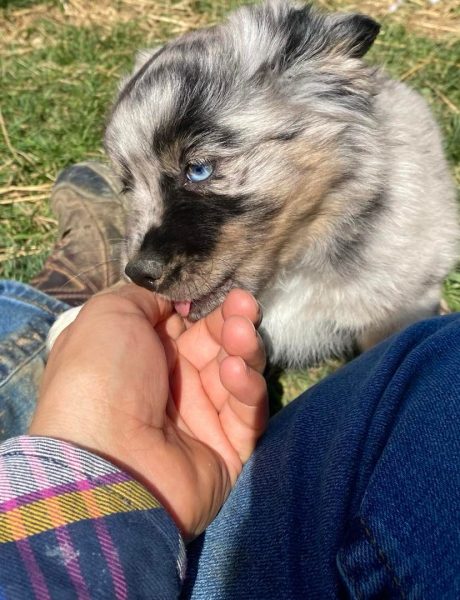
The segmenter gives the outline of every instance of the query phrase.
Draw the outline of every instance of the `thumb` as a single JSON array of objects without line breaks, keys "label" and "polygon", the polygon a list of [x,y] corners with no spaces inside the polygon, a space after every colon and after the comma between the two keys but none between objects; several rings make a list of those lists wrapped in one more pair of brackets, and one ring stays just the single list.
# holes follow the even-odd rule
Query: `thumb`
[{"label": "thumb", "polygon": [[137,311],[146,317],[153,327],[168,318],[173,312],[173,306],[171,301],[164,297],[133,284],[126,284],[117,289],[104,292],[99,294],[90,301],[93,303],[93,312],[98,310],[95,306],[96,302],[99,304],[99,309],[105,313],[113,311],[123,314],[123,313],[132,314]]}]

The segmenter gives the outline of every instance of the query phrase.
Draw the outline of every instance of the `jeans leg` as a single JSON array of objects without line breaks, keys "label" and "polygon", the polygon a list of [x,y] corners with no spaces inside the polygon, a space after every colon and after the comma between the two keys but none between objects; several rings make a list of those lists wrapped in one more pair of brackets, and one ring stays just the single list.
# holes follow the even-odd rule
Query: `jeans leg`
[{"label": "jeans leg", "polygon": [[46,338],[49,328],[60,313],[67,309],[67,305],[48,296],[24,284],[12,281],[0,280],[0,442],[8,438],[25,432],[29,424],[35,406],[40,378],[44,367]]},{"label": "jeans leg", "polygon": [[189,546],[187,578],[183,598],[244,600],[357,598],[458,599],[460,590],[460,314],[419,322],[353,361],[297,399],[274,418],[219,515],[204,534]]}]

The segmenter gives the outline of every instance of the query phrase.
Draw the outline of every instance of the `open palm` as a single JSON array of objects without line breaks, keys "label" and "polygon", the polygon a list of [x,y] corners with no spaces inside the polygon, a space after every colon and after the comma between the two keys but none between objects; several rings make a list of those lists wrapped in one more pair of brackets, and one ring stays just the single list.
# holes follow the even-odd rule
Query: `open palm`
[{"label": "open palm", "polygon": [[190,325],[173,311],[170,302],[129,284],[115,293],[99,296],[86,305],[76,320],[58,339],[49,358],[38,408],[30,430],[32,434],[59,437],[106,456],[134,474],[162,501],[184,533],[191,537],[201,532],[217,513],[266,425],[267,417],[266,385],[261,373],[264,367],[264,350],[254,327],[259,318],[257,304],[249,293],[233,289],[222,306],[200,321]]}]

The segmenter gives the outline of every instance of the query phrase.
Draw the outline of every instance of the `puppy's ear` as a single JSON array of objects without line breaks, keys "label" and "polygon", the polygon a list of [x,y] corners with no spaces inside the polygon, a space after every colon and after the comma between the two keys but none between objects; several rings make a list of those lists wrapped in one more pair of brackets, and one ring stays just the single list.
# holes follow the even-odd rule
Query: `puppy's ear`
[{"label": "puppy's ear", "polygon": [[346,58],[362,58],[372,45],[380,29],[380,25],[371,18],[361,14],[323,13],[308,5],[300,7],[285,0],[268,0],[261,4],[245,8],[236,13],[234,21],[236,36],[240,38],[241,52],[245,54],[247,62],[256,63],[260,61],[258,75],[265,71],[282,73],[294,66],[298,67],[310,60],[336,55]]},{"label": "puppy's ear", "polygon": [[278,15],[281,20],[280,26],[285,42],[281,57],[283,65],[287,67],[299,61],[306,60],[323,55],[339,54],[345,57],[362,58],[370,48],[379,32],[381,26],[369,17],[359,14],[323,14],[308,6],[301,8],[290,7]]},{"label": "puppy's ear", "polygon": [[360,14],[347,14],[339,15],[333,15],[326,19],[325,24],[329,28],[328,32],[329,42],[335,50],[353,58],[362,58],[370,48],[375,40],[380,30],[380,25],[370,17]]}]

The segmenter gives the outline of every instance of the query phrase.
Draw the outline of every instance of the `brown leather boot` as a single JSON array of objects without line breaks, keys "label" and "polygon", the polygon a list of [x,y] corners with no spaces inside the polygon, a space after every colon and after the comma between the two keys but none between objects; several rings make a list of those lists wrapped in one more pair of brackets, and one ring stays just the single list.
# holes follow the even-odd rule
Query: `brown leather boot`
[{"label": "brown leather boot", "polygon": [[51,194],[51,206],[58,220],[58,241],[40,273],[30,282],[33,286],[54,297],[73,306],[82,304],[97,292],[120,280],[120,251],[123,243],[125,212],[119,192],[120,184],[108,167],[96,162],[83,162],[67,168],[59,174]]}]

